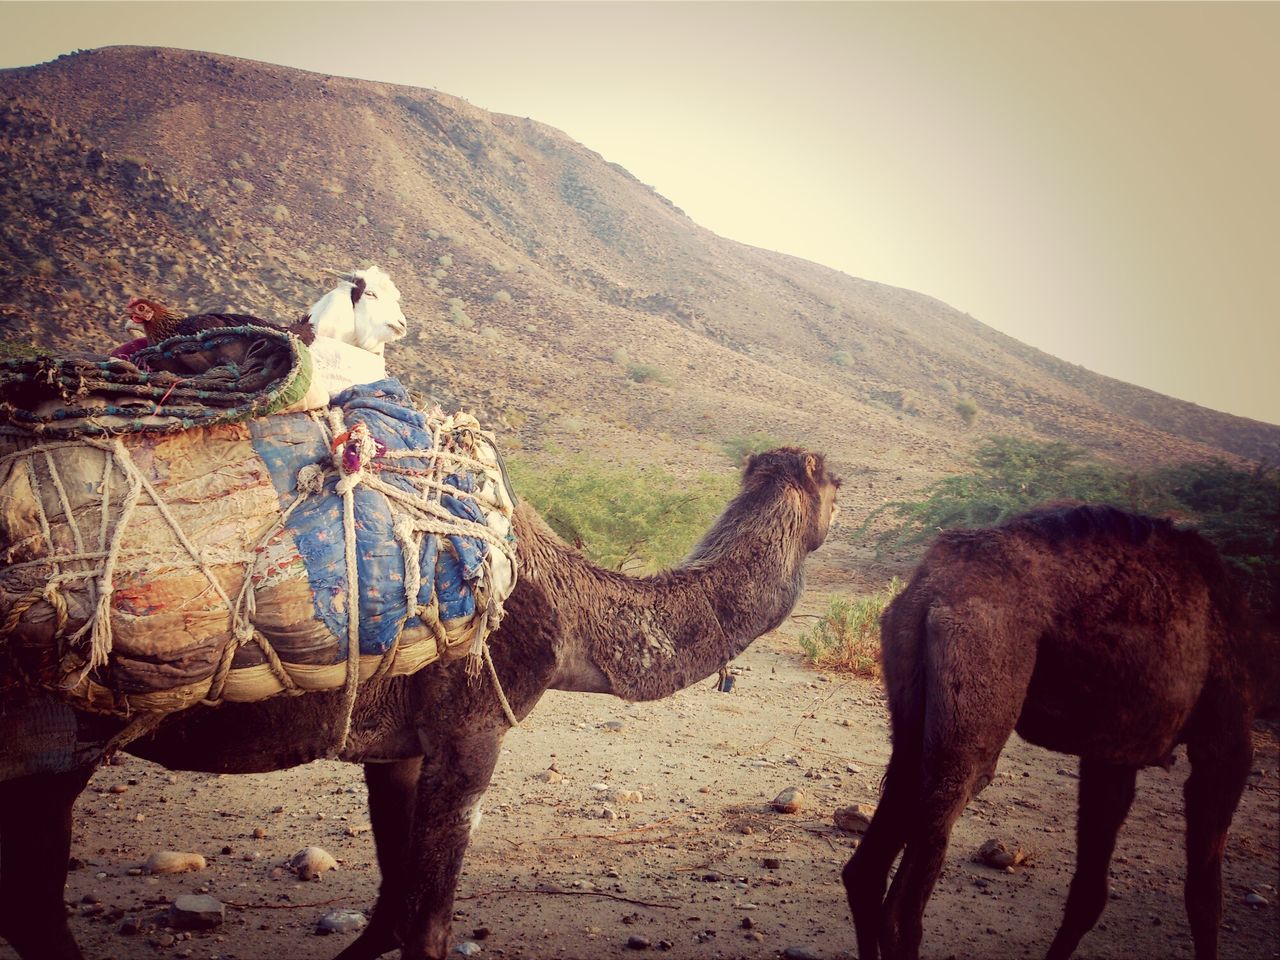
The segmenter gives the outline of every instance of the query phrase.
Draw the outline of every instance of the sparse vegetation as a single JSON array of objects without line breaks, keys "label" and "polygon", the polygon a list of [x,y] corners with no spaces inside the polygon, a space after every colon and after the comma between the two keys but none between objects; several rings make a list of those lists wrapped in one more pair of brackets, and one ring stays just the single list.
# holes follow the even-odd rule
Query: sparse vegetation
[{"label": "sparse vegetation", "polygon": [[877,679],[881,676],[880,645],[880,618],[885,608],[905,587],[904,581],[895,576],[885,588],[866,596],[851,598],[839,595],[831,597],[827,610],[812,629],[799,637],[799,644],[806,657],[816,665],[832,670]]},{"label": "sparse vegetation", "polygon": [[633,572],[652,572],[678,563],[736,491],[734,477],[704,474],[688,482],[658,468],[643,469],[591,460],[581,455],[559,461],[559,466],[549,469],[515,458],[507,463],[517,493],[531,502],[550,525],[566,541],[576,545],[594,562],[612,569]]},{"label": "sparse vegetation", "polygon": [[492,297],[495,302],[506,304],[510,304],[513,298],[510,292],[504,289],[495,292]]},{"label": "sparse vegetation", "polygon": [[854,362],[852,354],[849,351],[841,349],[836,351],[831,354],[831,362],[838,367],[845,368],[852,367]]},{"label": "sparse vegetation", "polygon": [[977,416],[979,409],[977,402],[970,396],[966,395],[961,395],[955,401],[954,408],[966,425],[972,424]]},{"label": "sparse vegetation", "polygon": [[449,319],[451,323],[464,328],[469,328],[474,326],[474,322],[466,312],[462,299],[454,297],[448,300]]}]

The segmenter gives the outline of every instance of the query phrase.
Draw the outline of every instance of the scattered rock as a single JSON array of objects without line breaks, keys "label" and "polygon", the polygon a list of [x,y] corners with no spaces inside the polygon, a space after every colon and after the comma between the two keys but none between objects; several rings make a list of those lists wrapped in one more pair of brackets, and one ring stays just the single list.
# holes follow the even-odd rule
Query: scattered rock
[{"label": "scattered rock", "polygon": [[1267,906],[1269,902],[1265,897],[1255,892],[1250,892],[1244,898],[1246,903],[1252,906],[1257,907]]},{"label": "scattered rock", "polygon": [[206,868],[206,861],[202,854],[172,851],[158,851],[151,854],[143,865],[143,870],[150,874],[170,874],[202,870]]},{"label": "scattered rock", "polygon": [[453,952],[465,957],[471,957],[481,952],[482,948],[476,943],[469,941],[465,941],[456,945]]},{"label": "scattered rock", "polygon": [[777,858],[768,857],[763,859],[762,864],[767,869],[776,870],[781,868],[781,860]]},{"label": "scattered rock", "polygon": [[1026,852],[1020,847],[1016,847],[1011,851],[1003,842],[993,839],[987,841],[980,847],[974,859],[988,866],[1000,869],[1016,866],[1026,861]]},{"label": "scattered rock", "polygon": [[362,929],[367,923],[367,919],[364,914],[358,911],[334,909],[328,912],[318,921],[315,933],[319,935],[327,935],[337,933],[348,933]]},{"label": "scattered rock", "polygon": [[642,935],[633,934],[627,939],[626,948],[634,950],[642,950],[649,949],[651,945],[650,939]]},{"label": "scattered rock", "polygon": [[866,831],[875,812],[875,806],[860,804],[855,804],[835,809],[833,819],[836,827],[846,832],[860,834]]},{"label": "scattered rock", "polygon": [[782,953],[783,960],[818,960],[818,956],[805,947],[792,946],[784,949]]},{"label": "scattered rock", "polygon": [[635,803],[642,802],[644,798],[642,792],[638,790],[619,790],[613,794],[612,799],[614,803],[620,804]]},{"label": "scattered rock", "polygon": [[618,720],[610,720],[602,724],[602,729],[608,732],[622,732],[625,728],[625,722]]},{"label": "scattered rock", "polygon": [[118,927],[118,933],[125,936],[134,936],[140,933],[142,925],[141,919],[135,916],[131,916],[124,919]]},{"label": "scattered rock", "polygon": [[535,775],[534,779],[548,783],[556,783],[561,782],[564,778],[563,774],[553,768],[547,770]]},{"label": "scattered rock", "polygon": [[802,807],[805,799],[802,791],[794,787],[788,787],[778,794],[770,804],[775,812],[790,814],[798,812]]},{"label": "scattered rock", "polygon": [[128,792],[129,788],[128,785],[122,783],[118,783],[112,785],[109,789],[109,793],[114,794],[122,794]]},{"label": "scattered rock", "polygon": [[225,906],[212,896],[200,894],[178,896],[169,909],[168,923],[178,929],[208,929],[221,925],[225,919]]},{"label": "scattered rock", "polygon": [[337,862],[331,854],[319,847],[309,846],[295,854],[288,862],[288,867],[304,880],[318,879],[323,872],[337,868]]}]

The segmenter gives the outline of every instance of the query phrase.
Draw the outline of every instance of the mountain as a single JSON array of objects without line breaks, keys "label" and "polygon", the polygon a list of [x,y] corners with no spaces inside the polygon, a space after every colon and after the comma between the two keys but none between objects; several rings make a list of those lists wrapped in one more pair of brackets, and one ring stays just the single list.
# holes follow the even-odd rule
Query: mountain
[{"label": "mountain", "polygon": [[0,71],[1,328],[62,350],[105,349],[123,337],[122,308],[129,296],[151,294],[183,310],[235,310],[290,321],[333,283],[330,273],[378,262],[397,280],[414,333],[388,351],[389,365],[410,385],[447,405],[472,408],[510,448],[580,450],[637,465],[654,462],[679,471],[729,467],[722,445],[752,433],[824,449],[849,478],[844,502],[855,516],[960,466],[977,438],[1000,432],[1063,440],[1134,467],[1214,456],[1274,461],[1280,451],[1280,427],[1219,413],[1089,372],[1020,343],[935,299],[724,239],[701,227],[652,188],[559,131],[531,119],[492,114],[438,91],[333,77],[219,55],[156,48],[116,47],[72,54],[38,66]]}]

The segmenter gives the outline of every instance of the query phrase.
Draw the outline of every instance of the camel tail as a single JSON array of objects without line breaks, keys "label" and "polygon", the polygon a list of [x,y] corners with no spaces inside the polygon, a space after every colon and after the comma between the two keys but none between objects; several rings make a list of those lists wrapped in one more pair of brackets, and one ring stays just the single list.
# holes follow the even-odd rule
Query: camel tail
[{"label": "camel tail", "polygon": [[928,625],[928,591],[919,588],[920,574],[911,583],[884,611],[881,620],[882,665],[890,713],[893,751],[891,766],[917,774],[923,754],[926,707],[926,644]]}]

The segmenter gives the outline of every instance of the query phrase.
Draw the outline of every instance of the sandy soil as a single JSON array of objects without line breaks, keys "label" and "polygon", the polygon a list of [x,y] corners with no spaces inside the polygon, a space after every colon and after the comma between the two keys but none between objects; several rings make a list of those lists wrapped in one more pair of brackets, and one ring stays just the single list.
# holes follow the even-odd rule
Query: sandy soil
[{"label": "sandy soil", "polygon": [[[674,958],[705,958],[854,957],[854,940],[838,872],[857,840],[833,826],[833,811],[850,803],[874,804],[889,747],[883,697],[876,683],[821,674],[804,664],[795,640],[805,621],[796,619],[739,658],[736,690],[721,694],[708,682],[659,703],[631,704],[601,696],[549,694],[521,728],[511,731],[461,880],[454,929],[458,943],[474,942],[481,958],[606,958],[653,952]],[[317,921],[331,909],[366,910],[375,898],[377,877],[359,767],[326,761],[275,774],[242,777],[177,774],[128,756],[98,773],[76,808],[75,854],[83,863],[71,873],[66,896],[75,934],[90,958],[317,958],[333,956],[354,934],[317,935]],[[1072,868],[1076,761],[1015,740],[1003,754],[997,778],[969,808],[955,829],[946,867],[926,917],[925,958],[1042,957],[1058,922]],[[1182,903],[1181,785],[1188,766],[1182,755],[1173,771],[1145,770],[1113,864],[1113,900],[1077,955],[1089,958],[1190,958],[1191,946]],[[1257,759],[1227,848],[1222,956],[1239,960],[1280,957],[1277,905],[1280,823],[1276,731],[1259,729]],[[175,896],[206,891],[227,905],[225,924],[213,931],[183,934],[164,927],[163,916]],[[162,849],[201,852],[209,864],[200,872],[151,878],[137,870],[150,853]],[[340,860],[339,868],[307,883],[281,868],[288,858],[307,845],[320,845]],[[1005,873],[973,862],[973,854],[989,838],[1029,852],[1029,863]],[[772,812],[769,802],[788,786],[804,792],[803,808],[793,815]],[[822,568],[800,612],[821,608]],[[1245,903],[1251,891],[1269,902],[1259,907]]]}]

